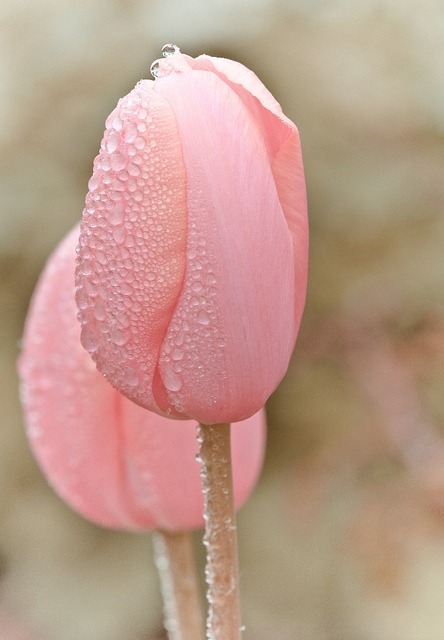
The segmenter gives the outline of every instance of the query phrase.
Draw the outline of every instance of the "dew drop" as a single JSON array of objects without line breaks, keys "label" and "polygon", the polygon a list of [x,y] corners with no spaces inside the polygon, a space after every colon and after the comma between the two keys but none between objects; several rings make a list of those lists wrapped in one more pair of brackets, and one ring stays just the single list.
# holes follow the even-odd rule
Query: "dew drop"
[{"label": "dew drop", "polygon": [[113,153],[115,152],[118,146],[119,140],[117,133],[113,132],[111,132],[108,137],[106,143],[106,148],[109,153]]},{"label": "dew drop", "polygon": [[124,182],[128,180],[129,176],[128,172],[124,170],[122,170],[118,172],[117,177],[120,179],[118,180],[124,181]]},{"label": "dew drop", "polygon": [[124,378],[126,383],[130,386],[135,386],[137,385],[139,381],[138,377],[135,372],[133,368],[127,368],[124,374]]},{"label": "dew drop", "polygon": [[160,65],[158,60],[157,60],[153,62],[150,67],[150,71],[151,75],[155,78],[157,78],[159,73],[159,69]]},{"label": "dew drop", "polygon": [[169,43],[165,44],[162,48],[162,54],[164,57],[168,57],[180,52],[180,48],[177,45]]},{"label": "dew drop", "polygon": [[104,156],[101,160],[101,167],[104,172],[105,170],[105,172],[110,170],[111,166],[110,160],[108,156]]},{"label": "dew drop", "polygon": [[89,328],[83,327],[81,331],[81,335],[80,338],[82,345],[89,353],[93,353],[97,350],[98,346],[97,342],[96,337],[93,332]]},{"label": "dew drop", "polygon": [[145,140],[143,137],[139,136],[134,140],[134,147],[139,150],[142,150],[145,146]]},{"label": "dew drop", "polygon": [[118,132],[122,130],[123,124],[121,119],[117,116],[113,119],[112,124],[112,128],[116,131]]},{"label": "dew drop", "polygon": [[184,334],[182,330],[176,336],[174,341],[177,346],[181,346],[183,344],[184,340]]},{"label": "dew drop", "polygon": [[100,178],[98,174],[93,174],[88,183],[88,187],[89,191],[94,192],[98,187],[100,182]]},{"label": "dew drop", "polygon": [[83,259],[80,263],[79,267],[79,271],[82,275],[87,276],[91,275],[92,269],[91,264],[89,260]]},{"label": "dew drop", "polygon": [[126,165],[126,159],[124,155],[120,153],[116,153],[111,156],[110,160],[111,164],[111,168],[115,171],[119,171],[123,169]]},{"label": "dew drop", "polygon": [[77,305],[80,310],[83,310],[87,308],[88,304],[88,299],[83,289],[78,289],[76,292],[75,297]]},{"label": "dew drop", "polygon": [[121,286],[121,290],[123,295],[128,296],[132,294],[133,293],[133,289],[129,284],[125,283],[124,282]]},{"label": "dew drop", "polygon": [[127,341],[127,337],[124,332],[119,329],[115,327],[113,327],[110,332],[110,338],[112,342],[118,346],[123,346]]},{"label": "dew drop", "polygon": [[118,202],[117,202],[112,209],[109,214],[109,220],[112,225],[116,226],[120,225],[123,221],[124,215],[124,209],[122,203]]},{"label": "dew drop", "polygon": [[180,361],[183,358],[184,354],[183,350],[179,348],[175,348],[172,353],[172,359],[176,361]]},{"label": "dew drop", "polygon": [[125,229],[122,227],[116,227],[113,231],[113,238],[115,242],[119,245],[124,243],[126,235]]},{"label": "dew drop", "polygon": [[105,311],[105,307],[102,301],[98,300],[94,306],[94,316],[98,321],[102,321],[104,320],[106,315]]},{"label": "dew drop", "polygon": [[93,297],[97,296],[97,288],[95,284],[91,280],[87,279],[84,283],[85,290],[88,296]]},{"label": "dew drop", "polygon": [[202,289],[202,284],[201,282],[197,280],[192,283],[191,288],[193,291],[197,293],[201,291]]},{"label": "dew drop", "polygon": [[129,175],[135,177],[137,177],[140,173],[140,169],[138,165],[132,162],[127,165],[127,170]]},{"label": "dew drop", "polygon": [[210,320],[206,311],[204,310],[200,310],[197,316],[198,323],[204,326],[208,326],[210,322]]},{"label": "dew drop", "polygon": [[164,383],[167,390],[174,392],[180,390],[182,386],[182,381],[170,365],[166,364],[164,371]]},{"label": "dew drop", "polygon": [[125,126],[124,137],[124,141],[128,143],[130,143],[134,141],[137,136],[137,128],[135,124],[131,122],[130,122]]}]

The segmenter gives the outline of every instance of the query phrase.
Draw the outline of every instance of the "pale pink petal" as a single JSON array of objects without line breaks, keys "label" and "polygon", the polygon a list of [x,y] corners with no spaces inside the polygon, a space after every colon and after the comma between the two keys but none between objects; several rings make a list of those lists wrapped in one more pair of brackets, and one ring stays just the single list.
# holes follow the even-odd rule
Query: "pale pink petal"
[{"label": "pale pink petal", "polygon": [[305,180],[300,140],[297,128],[283,113],[279,104],[254,73],[243,65],[228,59],[211,57],[204,55],[191,60],[190,64],[195,69],[200,69],[215,73],[237,93],[248,109],[261,131],[267,148],[280,202],[293,239],[295,255],[295,281],[298,294],[295,298],[295,309],[296,317],[301,319],[304,306],[307,282],[308,248],[308,222]]},{"label": "pale pink petal", "polygon": [[165,99],[151,90],[152,81],[141,81],[129,95],[122,99],[108,119],[100,153],[96,159],[87,197],[81,230],[77,275],[77,298],[82,326],[82,343],[91,354],[101,372],[125,395],[143,406],[160,410],[152,394],[158,385],[158,401],[162,402],[163,387],[154,375],[161,345],[176,304],[184,276],[187,227],[186,204],[186,180],[175,116]]},{"label": "pale pink petal", "polygon": [[272,161],[271,166],[280,202],[293,240],[295,267],[295,288],[297,293],[295,297],[295,340],[304,309],[307,287],[308,265],[309,237],[305,180],[300,140],[297,131],[293,130]]},{"label": "pale pink petal", "polygon": [[167,99],[177,118],[185,165],[187,169],[188,217],[187,267],[184,285],[161,352],[159,367],[171,405],[205,423],[240,420],[257,411],[284,375],[291,355],[300,318],[294,318],[295,295],[301,295],[295,287],[294,248],[286,219],[280,203],[261,129],[240,97],[216,75],[205,71],[194,71],[158,79],[153,88]]},{"label": "pale pink petal", "polygon": [[[52,486],[67,503],[86,517],[99,524],[124,529],[139,530],[163,527],[178,530],[203,526],[203,504],[199,466],[195,459],[197,448],[195,423],[190,421],[174,421],[161,417],[138,406],[121,395],[98,373],[90,357],[81,345],[74,298],[74,273],[75,249],[79,231],[77,227],[61,243],[47,264],[36,289],[27,319],[19,368],[28,436],[36,458]],[[233,427],[233,464],[236,502],[237,508],[245,501],[257,480],[262,463],[265,443],[264,411]]]},{"label": "pale pink petal", "polygon": [[282,118],[288,120],[283,114],[281,107],[272,94],[266,88],[253,71],[241,64],[230,59],[201,55],[189,62],[193,69],[200,70],[207,70],[217,74],[226,82],[232,86],[237,85],[243,88],[254,97],[257,98],[264,107]]}]

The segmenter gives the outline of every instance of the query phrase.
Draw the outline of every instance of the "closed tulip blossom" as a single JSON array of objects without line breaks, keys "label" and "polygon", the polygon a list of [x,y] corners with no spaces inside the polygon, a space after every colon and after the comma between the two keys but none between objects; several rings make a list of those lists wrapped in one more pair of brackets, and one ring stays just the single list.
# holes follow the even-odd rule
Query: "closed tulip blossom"
[{"label": "closed tulip blossom", "polygon": [[164,53],[171,54],[153,65],[154,80],[141,80],[108,117],[100,151],[95,160],[81,226],[77,267],[77,301],[82,329],[82,343],[109,382],[136,403],[157,413],[179,418],[191,418],[205,424],[238,421],[251,417],[263,406],[286,372],[301,320],[306,290],[308,236],[304,176],[298,131],[256,75],[237,62],[202,55],[194,59],[169,46]]},{"label": "closed tulip blossom", "polygon": [[[78,226],[62,242],[49,260],[36,288],[27,319],[19,368],[28,436],[35,455],[50,484],[70,506],[87,518],[101,525],[128,530],[166,529],[174,531],[187,530],[203,526],[203,503],[199,466],[196,462],[195,423],[174,421],[149,412],[130,401],[113,388],[98,372],[80,342],[80,330],[74,298],[74,283],[75,249],[78,238]],[[234,429],[233,442],[234,490],[237,508],[246,500],[257,480],[262,463],[265,440],[264,411],[260,412]]]}]

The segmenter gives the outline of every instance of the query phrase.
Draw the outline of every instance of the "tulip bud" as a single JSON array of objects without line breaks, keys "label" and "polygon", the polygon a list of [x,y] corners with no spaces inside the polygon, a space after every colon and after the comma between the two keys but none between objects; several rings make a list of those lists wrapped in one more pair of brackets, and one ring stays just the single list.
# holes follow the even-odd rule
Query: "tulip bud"
[{"label": "tulip bud", "polygon": [[[159,529],[182,530],[203,526],[203,502],[199,464],[195,460],[197,447],[195,423],[170,420],[137,406],[112,387],[95,368],[88,354],[80,345],[80,327],[77,321],[74,297],[74,277],[75,249],[79,232],[77,226],[62,242],[49,260],[36,288],[27,319],[19,368],[22,381],[21,388],[29,440],[41,468],[56,491],[71,507],[98,524],[130,530]],[[263,410],[245,422],[234,426],[232,443],[235,501],[237,508],[246,500],[257,480],[262,464],[265,442],[265,419]]]},{"label": "tulip bud", "polygon": [[154,81],[141,80],[108,117],[99,155],[95,159],[81,227],[77,268],[77,301],[82,329],[82,342],[104,376],[129,399],[160,414],[193,419],[206,424],[243,420],[259,411],[285,374],[295,343],[305,301],[307,270],[308,237],[305,184],[298,131],[256,76],[239,63],[203,55],[194,59],[171,50],[168,57],[153,64]]}]

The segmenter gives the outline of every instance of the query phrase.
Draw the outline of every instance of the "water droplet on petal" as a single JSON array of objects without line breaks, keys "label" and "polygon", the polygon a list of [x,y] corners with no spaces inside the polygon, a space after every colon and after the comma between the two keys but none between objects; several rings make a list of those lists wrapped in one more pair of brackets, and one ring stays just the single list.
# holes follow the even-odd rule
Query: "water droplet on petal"
[{"label": "water droplet on petal", "polygon": [[200,310],[197,316],[198,323],[204,326],[205,326],[209,325],[210,321],[210,320],[206,311],[204,310]]},{"label": "water droplet on petal", "polygon": [[153,62],[150,67],[150,72],[153,77],[156,78],[158,77],[159,69],[159,61],[157,60]]},{"label": "water droplet on petal", "polygon": [[166,365],[164,371],[164,383],[167,390],[174,392],[180,390],[182,386],[182,382],[178,375],[174,371],[170,365]]},{"label": "water droplet on petal", "polygon": [[137,136],[137,128],[135,124],[131,122],[130,122],[126,124],[124,134],[124,141],[128,143],[130,143],[134,141]]},{"label": "water droplet on petal", "polygon": [[125,167],[126,163],[126,159],[124,155],[119,153],[118,153],[111,155],[110,160],[111,164],[111,168],[115,171],[119,171],[123,169]]},{"label": "water droplet on petal", "polygon": [[124,378],[126,382],[129,386],[135,386],[137,385],[139,381],[138,377],[135,372],[132,368],[128,367],[124,373]]},{"label": "water droplet on petal", "polygon": [[202,288],[202,283],[198,280],[197,280],[192,283],[191,288],[193,291],[197,293],[201,291],[203,287]]},{"label": "water droplet on petal", "polygon": [[106,148],[109,153],[113,153],[117,148],[119,143],[119,138],[117,134],[113,131],[109,135],[106,141]]},{"label": "water droplet on petal", "polygon": [[124,345],[127,341],[127,336],[119,329],[115,327],[113,327],[110,332],[110,338],[113,343],[119,346],[120,346]]},{"label": "water droplet on petal", "polygon": [[82,275],[87,276],[91,274],[92,270],[91,262],[88,259],[84,259],[80,262],[79,267],[79,271]]},{"label": "water droplet on petal", "polygon": [[135,148],[139,150],[142,150],[145,146],[145,139],[139,136],[135,139],[134,144]]},{"label": "water droplet on petal", "polygon": [[93,174],[88,183],[88,187],[89,191],[95,191],[99,185],[100,181],[100,178],[98,174]]},{"label": "water droplet on petal", "polygon": [[140,173],[140,169],[138,165],[134,163],[129,163],[127,166],[127,170],[129,175],[135,177],[137,177]]},{"label": "water droplet on petal", "polygon": [[112,128],[116,131],[121,131],[121,130],[123,126],[122,120],[117,116],[112,120]]},{"label": "water droplet on petal", "polygon": [[123,221],[124,217],[124,210],[123,206],[121,202],[117,202],[112,209],[109,214],[109,220],[112,225],[116,226],[120,225]]},{"label": "water droplet on petal", "polygon": [[122,227],[116,227],[113,231],[113,238],[115,242],[119,245],[124,243],[126,235],[126,230]]},{"label": "water droplet on petal", "polygon": [[164,57],[168,57],[177,53],[180,53],[180,49],[177,45],[169,43],[165,44],[162,48],[162,54]]},{"label": "water droplet on petal", "polygon": [[82,345],[89,353],[93,353],[97,351],[98,345],[96,338],[92,331],[83,326],[80,338]]},{"label": "water droplet on petal", "polygon": [[96,320],[100,321],[104,320],[106,315],[105,311],[105,307],[102,301],[100,300],[99,300],[95,303],[94,308],[94,316]]},{"label": "water droplet on petal", "polygon": [[87,308],[88,304],[88,299],[84,291],[81,288],[76,291],[75,297],[77,305],[80,310],[83,310]]}]

